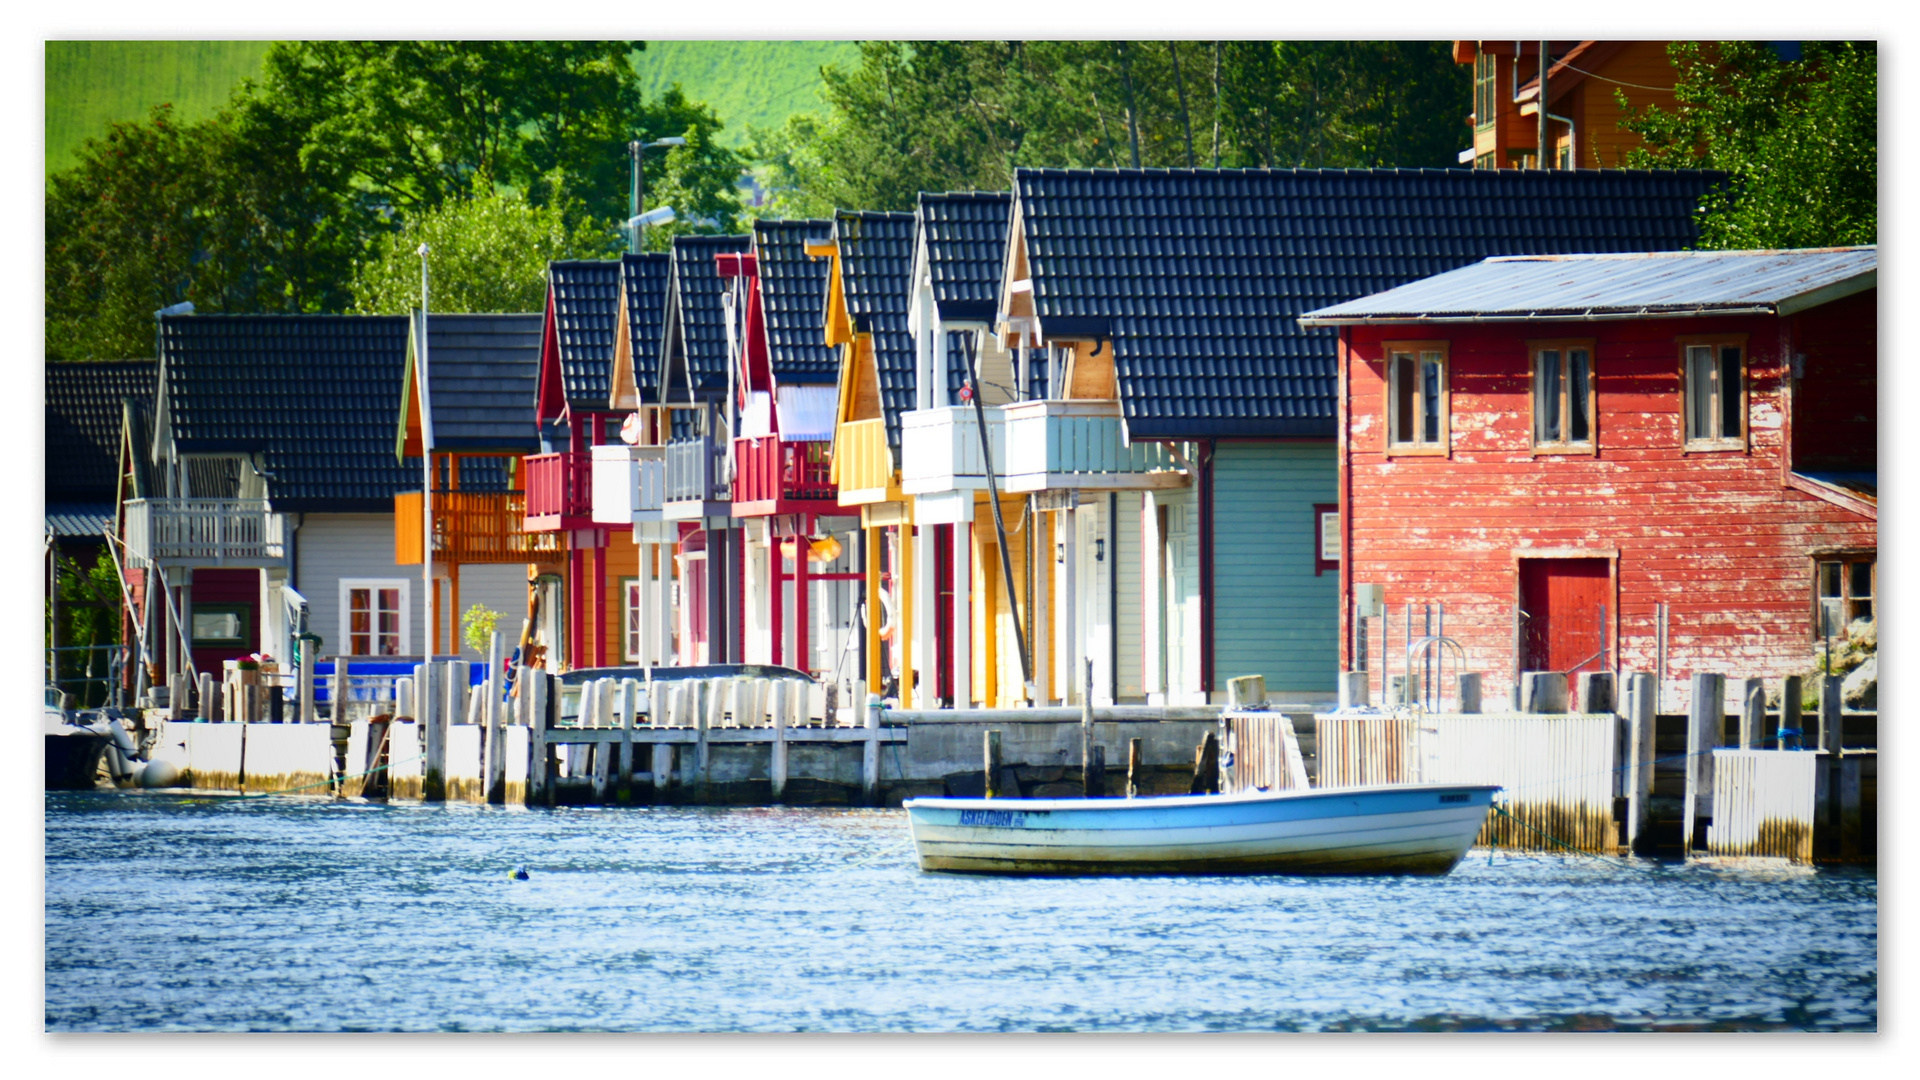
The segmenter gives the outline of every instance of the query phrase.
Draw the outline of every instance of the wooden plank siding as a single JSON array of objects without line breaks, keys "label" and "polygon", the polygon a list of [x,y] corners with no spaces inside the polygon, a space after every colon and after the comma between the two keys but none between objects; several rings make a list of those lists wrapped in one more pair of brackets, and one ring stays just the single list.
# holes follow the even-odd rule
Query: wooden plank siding
[{"label": "wooden plank siding", "polygon": [[[1530,550],[1559,557],[1601,557],[1613,562],[1610,665],[1614,670],[1656,670],[1655,605],[1670,605],[1667,702],[1683,701],[1693,672],[1722,673],[1730,679],[1775,676],[1806,668],[1811,649],[1812,550],[1829,546],[1876,547],[1875,521],[1784,485],[1783,438],[1786,410],[1781,321],[1770,316],[1604,322],[1574,325],[1472,324],[1354,327],[1341,347],[1346,437],[1342,482],[1350,500],[1346,555],[1353,583],[1384,584],[1394,640],[1399,640],[1401,603],[1445,602],[1447,632],[1468,649],[1466,669],[1484,671],[1490,702],[1511,689],[1519,556]],[[1382,342],[1411,337],[1448,341],[1452,451],[1443,457],[1384,456]],[[1747,335],[1748,449],[1691,453],[1683,450],[1678,337],[1721,332]],[[1531,450],[1528,338],[1594,338],[1598,454],[1536,455]],[[1850,385],[1827,388],[1872,400],[1871,341],[1855,337],[1819,346],[1855,355],[1850,365],[1835,365]],[[1810,349],[1820,325],[1792,316],[1793,348]],[[1872,292],[1847,303],[1872,326]],[[1351,630],[1342,625],[1342,664],[1350,663]]]},{"label": "wooden plank siding", "polygon": [[1222,691],[1230,678],[1262,674],[1270,692],[1328,694],[1336,690],[1339,624],[1338,574],[1316,573],[1318,526],[1315,504],[1335,502],[1338,471],[1336,446],[1330,442],[1219,442],[1214,453],[1214,686]]}]

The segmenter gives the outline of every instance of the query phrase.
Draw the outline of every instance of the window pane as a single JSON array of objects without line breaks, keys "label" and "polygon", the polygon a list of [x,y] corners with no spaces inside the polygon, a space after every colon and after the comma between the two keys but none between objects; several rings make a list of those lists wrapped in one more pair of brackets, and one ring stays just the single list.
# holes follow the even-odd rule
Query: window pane
[{"label": "window pane", "polygon": [[1841,596],[1841,564],[1837,562],[1824,562],[1819,565],[1819,596],[1823,598],[1836,598]]},{"label": "window pane", "polygon": [[1435,354],[1429,353],[1422,358],[1422,442],[1437,445],[1440,441],[1440,413],[1441,375],[1442,367]]},{"label": "window pane", "polygon": [[1695,345],[1687,348],[1687,439],[1709,439],[1713,437],[1713,350],[1703,345]]},{"label": "window pane", "polygon": [[1872,586],[1873,562],[1856,562],[1849,565],[1848,569],[1850,574],[1849,595],[1856,599],[1866,599],[1872,597]]},{"label": "window pane", "polygon": [[1573,442],[1585,442],[1590,440],[1590,419],[1588,415],[1589,382],[1588,355],[1585,350],[1571,350],[1567,355],[1567,375],[1568,439]]},{"label": "window pane", "polygon": [[1414,418],[1416,410],[1414,394],[1415,385],[1413,357],[1405,355],[1395,355],[1392,360],[1391,378],[1394,409],[1392,442],[1411,443],[1414,439]]},{"label": "window pane", "polygon": [[1535,442],[1540,443],[1558,442],[1561,438],[1560,409],[1560,356],[1557,350],[1544,350],[1536,355],[1534,384]]},{"label": "window pane", "polygon": [[1720,398],[1720,427],[1718,433],[1723,438],[1740,438],[1743,431],[1740,349],[1736,347],[1723,347],[1721,351],[1719,388]]},{"label": "window pane", "polygon": [[388,588],[380,590],[380,605],[383,610],[390,611],[398,611],[400,606],[398,589]]}]

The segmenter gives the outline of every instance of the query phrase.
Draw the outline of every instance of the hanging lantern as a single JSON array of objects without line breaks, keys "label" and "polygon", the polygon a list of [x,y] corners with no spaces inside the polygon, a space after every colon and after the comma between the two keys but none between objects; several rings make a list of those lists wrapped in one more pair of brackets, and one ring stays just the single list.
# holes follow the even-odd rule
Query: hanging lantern
[{"label": "hanging lantern", "polygon": [[843,549],[842,545],[836,537],[830,535],[810,541],[809,561],[824,564],[830,564],[839,558]]}]

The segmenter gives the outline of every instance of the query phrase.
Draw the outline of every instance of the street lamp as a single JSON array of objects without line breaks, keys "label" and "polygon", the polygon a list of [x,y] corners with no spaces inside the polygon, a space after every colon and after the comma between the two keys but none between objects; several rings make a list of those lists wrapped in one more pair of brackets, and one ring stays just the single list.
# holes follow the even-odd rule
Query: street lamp
[{"label": "street lamp", "polygon": [[641,248],[639,240],[646,226],[664,224],[675,220],[676,214],[671,206],[664,206],[630,218],[627,224],[632,240],[632,251],[638,253]]},{"label": "street lamp", "polygon": [[687,145],[685,137],[672,136],[658,139],[650,143],[642,143],[636,140],[629,143],[632,165],[632,181],[630,203],[630,252],[640,253],[641,225],[633,225],[631,220],[640,217],[644,201],[644,172],[642,158],[645,151],[652,149],[665,149]]}]

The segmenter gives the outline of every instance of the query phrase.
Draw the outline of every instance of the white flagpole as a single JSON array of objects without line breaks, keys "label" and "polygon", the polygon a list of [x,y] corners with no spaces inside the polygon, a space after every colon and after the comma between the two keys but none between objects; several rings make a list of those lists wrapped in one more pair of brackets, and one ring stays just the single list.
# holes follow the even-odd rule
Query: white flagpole
[{"label": "white flagpole", "polygon": [[416,695],[416,721],[424,728],[432,714],[433,643],[436,629],[433,608],[434,588],[432,546],[434,536],[432,486],[434,477],[430,450],[431,438],[428,362],[428,322],[429,300],[428,244],[422,243],[417,250],[421,263],[421,312],[418,343],[419,369],[416,373],[421,412],[420,423],[423,470],[422,512],[423,542],[423,663]]}]

